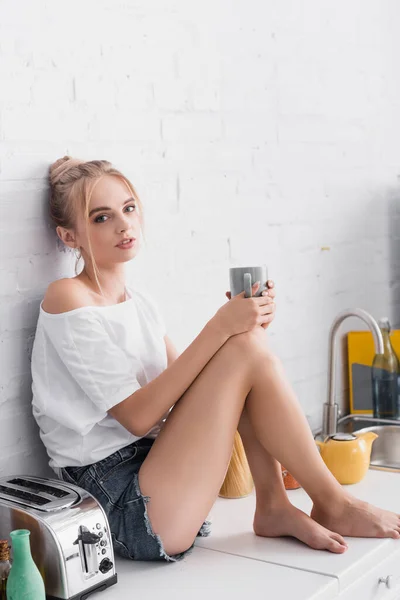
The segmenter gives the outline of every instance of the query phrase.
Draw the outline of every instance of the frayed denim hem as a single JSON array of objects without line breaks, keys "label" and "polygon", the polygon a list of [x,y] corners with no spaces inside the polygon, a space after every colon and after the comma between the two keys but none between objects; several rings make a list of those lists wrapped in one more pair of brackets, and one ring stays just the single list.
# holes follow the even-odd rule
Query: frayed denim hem
[{"label": "frayed denim hem", "polygon": [[[158,534],[154,533],[148,516],[147,505],[151,497],[143,495],[140,489],[138,476],[135,472],[133,480],[136,493],[144,500],[144,514],[147,533],[157,541],[159,548],[160,556],[167,561],[177,562],[183,559],[187,555],[191,554],[193,550],[195,541],[193,543],[188,549],[181,553],[173,555],[168,555],[165,551],[162,540]],[[196,537],[198,536],[202,537],[206,537],[210,535],[212,522],[208,520],[206,520],[201,527]]]},{"label": "frayed denim hem", "polygon": [[201,527],[198,533],[197,534],[197,538],[198,536],[203,537],[208,537],[211,533],[211,528],[212,522],[208,520],[206,520]]}]

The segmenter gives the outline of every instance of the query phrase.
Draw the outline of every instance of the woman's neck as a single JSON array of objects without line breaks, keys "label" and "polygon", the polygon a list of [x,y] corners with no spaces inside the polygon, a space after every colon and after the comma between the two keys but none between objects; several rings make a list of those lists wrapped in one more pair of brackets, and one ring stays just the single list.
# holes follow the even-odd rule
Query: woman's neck
[{"label": "woman's neck", "polygon": [[96,282],[92,280],[83,272],[75,278],[80,280],[90,291],[93,294],[111,302],[111,303],[116,304],[126,301],[127,297],[125,280],[124,282],[119,281],[114,283],[109,283],[105,284],[100,282],[102,287],[103,295],[100,291]]}]

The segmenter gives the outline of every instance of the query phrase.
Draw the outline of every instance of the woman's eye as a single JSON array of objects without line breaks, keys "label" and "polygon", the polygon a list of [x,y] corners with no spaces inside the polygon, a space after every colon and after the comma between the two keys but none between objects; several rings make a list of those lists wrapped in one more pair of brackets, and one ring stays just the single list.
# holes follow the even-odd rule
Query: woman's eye
[{"label": "woman's eye", "polygon": [[[98,221],[103,217],[107,217],[107,215],[100,215],[94,219],[94,223],[103,223],[106,221]],[[127,209],[129,208],[136,209],[136,205],[130,205],[125,208]],[[130,212],[134,212],[134,210],[132,211],[128,211]]]}]

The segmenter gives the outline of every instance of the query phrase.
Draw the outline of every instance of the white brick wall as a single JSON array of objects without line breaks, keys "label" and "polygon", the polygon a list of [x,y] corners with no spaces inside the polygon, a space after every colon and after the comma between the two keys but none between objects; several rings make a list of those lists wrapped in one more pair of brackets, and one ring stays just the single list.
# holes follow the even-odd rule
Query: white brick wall
[{"label": "white brick wall", "polygon": [[[400,326],[399,192],[400,104],[398,72],[400,9],[396,0],[352,0],[348,2],[273,0],[228,1],[96,0],[59,2],[3,0],[0,6],[0,367],[0,473],[47,473],[46,456],[31,414],[30,355],[40,301],[50,280],[73,275],[72,257],[59,250],[54,233],[47,227],[47,170],[49,163],[66,153],[87,159],[108,158],[124,171],[136,185],[146,208],[148,244],[127,270],[129,281],[138,279],[159,297],[171,338],[182,352],[223,302],[228,285],[229,265],[265,261],[277,286],[277,316],[269,334],[312,425],[317,426],[327,394],[327,348],[329,327],[336,314],[344,308],[362,306],[376,317],[387,315]],[[363,327],[361,323],[349,319],[341,331]]]}]

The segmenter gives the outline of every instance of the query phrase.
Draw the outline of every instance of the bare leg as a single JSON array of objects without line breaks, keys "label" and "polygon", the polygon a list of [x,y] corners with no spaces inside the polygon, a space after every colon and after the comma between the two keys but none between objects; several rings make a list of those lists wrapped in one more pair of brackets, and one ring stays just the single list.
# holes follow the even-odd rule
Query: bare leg
[{"label": "bare leg", "polygon": [[281,467],[275,458],[265,449],[256,436],[245,405],[240,419],[238,427],[251,471],[256,491],[256,509],[253,524],[253,528],[256,535],[267,537],[290,536],[295,537],[312,547],[318,549],[327,547],[327,534],[331,539],[328,548],[336,552],[344,552],[348,546],[340,535],[324,528],[302,511],[293,506],[288,498],[283,482]]},{"label": "bare leg", "polygon": [[[400,518],[398,514],[383,510],[356,499],[341,486],[325,465],[317,449],[307,422],[292,388],[286,378],[281,363],[277,360],[270,369],[258,372],[246,402],[246,408],[256,436],[261,443],[297,480],[313,500],[314,505],[311,515],[312,519],[326,527],[344,536],[367,537],[391,537],[396,539],[400,537]],[[263,404],[261,411],[260,398],[267,396],[274,399]],[[266,419],[275,424],[272,428],[265,428]],[[275,417],[279,409],[279,418]],[[265,463],[269,461],[264,457]]]},{"label": "bare leg", "polygon": [[[166,553],[171,554],[184,551],[191,545],[214,503],[224,479],[231,455],[234,437],[250,391],[259,372],[269,372],[274,366],[276,359],[266,346],[264,333],[261,328],[259,333],[240,334],[229,339],[207,364],[183,395],[176,403],[141,467],[138,475],[141,492],[150,499],[147,505],[148,516],[154,532],[162,538]],[[338,535],[317,524],[318,533],[313,540],[313,547],[334,552],[343,552],[343,545],[336,539]],[[267,438],[279,419],[281,408],[277,406],[273,420],[262,418]],[[252,396],[254,402],[260,402],[262,406],[275,401],[273,395]],[[305,539],[304,532],[299,536],[300,528],[294,524],[290,531],[286,528],[285,533]]]},{"label": "bare leg", "polygon": [[241,437],[255,486],[257,506],[261,509],[264,507],[271,507],[284,505],[289,501],[284,486],[280,465],[277,461],[264,447],[257,438],[252,424],[249,418],[246,404],[245,405],[237,428]]},{"label": "bare leg", "polygon": [[[223,482],[231,454],[234,436],[245,405],[256,437],[265,449],[290,471],[321,510],[326,505],[333,510],[330,514],[314,512],[313,517],[321,523],[329,517],[336,523],[335,531],[345,535],[399,537],[400,520],[397,515],[376,509],[364,510],[361,502],[346,493],[327,468],[318,452],[309,427],[294,393],[286,379],[281,364],[266,347],[264,332],[233,335],[211,359],[175,405],[139,471],[139,480],[142,493],[149,497],[148,512],[153,529],[163,539],[167,553],[183,552],[192,542],[213,505]],[[320,532],[324,548],[334,552],[343,552],[343,547],[336,541],[333,549],[332,541],[334,534],[323,526]]]}]

